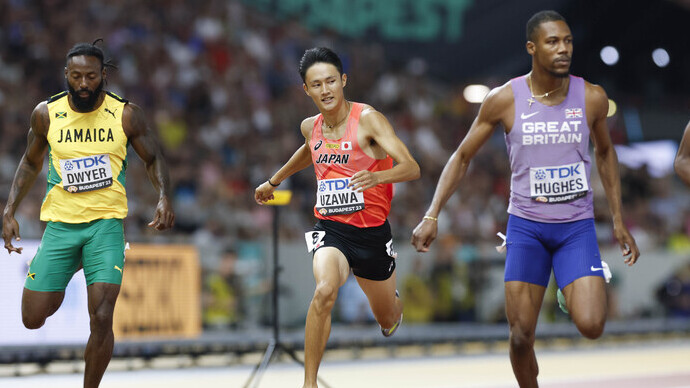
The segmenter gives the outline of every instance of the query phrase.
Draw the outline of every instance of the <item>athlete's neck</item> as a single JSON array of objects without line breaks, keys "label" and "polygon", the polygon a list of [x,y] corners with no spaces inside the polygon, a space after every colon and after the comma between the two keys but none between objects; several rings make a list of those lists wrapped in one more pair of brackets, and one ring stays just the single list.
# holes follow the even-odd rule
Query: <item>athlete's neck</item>
[{"label": "athlete's neck", "polygon": [[567,94],[569,79],[569,73],[562,77],[551,74],[547,72],[541,72],[533,69],[527,76],[529,84],[531,88],[531,93],[536,96],[544,95],[546,92],[551,96]]},{"label": "athlete's neck", "polygon": [[322,114],[324,118],[323,121],[323,125],[328,129],[332,129],[336,128],[345,122],[350,113],[351,103],[346,100],[337,109],[331,112],[323,112]]}]

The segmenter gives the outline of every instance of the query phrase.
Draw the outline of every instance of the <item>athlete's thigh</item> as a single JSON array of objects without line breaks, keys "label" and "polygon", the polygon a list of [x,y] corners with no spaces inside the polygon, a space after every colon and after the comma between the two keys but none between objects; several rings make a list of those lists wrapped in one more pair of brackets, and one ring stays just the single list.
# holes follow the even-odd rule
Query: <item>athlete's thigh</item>
[{"label": "athlete's thigh", "polygon": [[121,285],[117,284],[97,282],[87,286],[88,304],[88,308],[89,314],[93,315],[98,313],[107,315],[108,317],[112,317],[116,301],[120,291]]},{"label": "athlete's thigh", "polygon": [[551,253],[546,248],[540,240],[540,234],[544,226],[542,223],[535,222],[511,215],[509,219],[506,234],[506,260],[504,280],[506,282],[517,281],[539,285],[543,287],[547,286],[551,275],[552,261]]},{"label": "athlete's thigh", "polygon": [[355,277],[360,287],[366,295],[369,301],[371,307],[374,312],[381,312],[382,310],[395,309],[396,289],[396,276],[395,271],[386,280],[372,280],[356,276]]},{"label": "athlete's thigh", "polygon": [[594,276],[599,277],[603,280],[603,270],[593,219],[586,219],[565,224],[560,225],[557,236],[560,239],[559,246],[553,253],[553,269],[555,278],[560,289],[563,289],[577,279],[584,277]]},{"label": "athlete's thigh", "polygon": [[79,266],[84,241],[80,224],[68,224],[56,222],[49,222],[46,226],[42,239],[36,254],[30,264],[25,283],[25,288],[32,291],[45,292],[63,292]]},{"label": "athlete's thigh", "polygon": [[591,321],[598,322],[605,319],[607,311],[607,299],[605,282],[603,278],[598,276],[585,276],[577,279],[572,282],[563,289],[564,294],[570,315],[576,324],[586,321]]},{"label": "athlete's thigh", "polygon": [[91,222],[89,229],[89,239],[84,245],[82,259],[87,286],[98,282],[121,285],[125,261],[124,254],[125,245],[122,219],[104,219]]},{"label": "athlete's thigh", "polygon": [[537,322],[544,295],[546,288],[540,285],[517,281],[509,281],[505,283],[505,303],[507,319],[512,326],[517,326],[526,331],[533,331],[536,327]]},{"label": "athlete's thigh", "polygon": [[317,286],[321,283],[325,282],[337,288],[343,285],[346,281],[349,274],[350,267],[345,256],[338,248],[331,246],[325,246],[316,250],[313,259],[313,273]]},{"label": "athlete's thigh", "polygon": [[[353,232],[349,234],[347,242],[350,254],[349,260],[354,275],[359,279],[364,279],[376,282],[388,280],[394,273],[396,266],[395,259],[397,255],[393,248],[392,234],[390,225],[387,220],[380,226],[364,228],[356,228]],[[393,280],[392,287],[396,287]]]},{"label": "athlete's thigh", "polygon": [[42,321],[49,316],[56,312],[63,300],[65,295],[65,291],[54,291],[48,292],[38,291],[34,291],[27,288],[24,288],[22,296],[22,302],[21,306],[22,312],[22,316],[25,321],[31,322]]}]

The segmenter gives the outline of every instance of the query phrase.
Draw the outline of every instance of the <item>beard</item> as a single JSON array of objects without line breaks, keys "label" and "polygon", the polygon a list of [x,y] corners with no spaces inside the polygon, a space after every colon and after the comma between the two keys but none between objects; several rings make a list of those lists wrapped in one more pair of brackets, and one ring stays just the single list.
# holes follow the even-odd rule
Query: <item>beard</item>
[{"label": "beard", "polygon": [[[88,112],[92,111],[95,107],[96,102],[102,91],[104,86],[104,79],[98,86],[94,91],[83,89],[78,91],[73,88],[68,82],[67,84],[68,90],[71,97],[72,102],[78,111],[84,112]],[[84,91],[89,93],[87,97],[82,97],[77,93]]]}]

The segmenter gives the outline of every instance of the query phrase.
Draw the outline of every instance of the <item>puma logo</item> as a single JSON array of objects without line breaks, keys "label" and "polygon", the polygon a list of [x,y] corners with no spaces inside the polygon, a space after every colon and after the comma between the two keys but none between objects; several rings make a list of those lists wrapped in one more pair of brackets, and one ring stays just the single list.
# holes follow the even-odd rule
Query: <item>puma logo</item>
[{"label": "puma logo", "polygon": [[111,114],[114,117],[112,118],[116,118],[115,113],[117,110],[116,108],[115,111],[112,111],[107,108],[106,108],[103,110],[107,113]]},{"label": "puma logo", "polygon": [[122,275],[123,271],[120,267],[119,267],[116,265],[115,264],[114,269],[118,270]]}]

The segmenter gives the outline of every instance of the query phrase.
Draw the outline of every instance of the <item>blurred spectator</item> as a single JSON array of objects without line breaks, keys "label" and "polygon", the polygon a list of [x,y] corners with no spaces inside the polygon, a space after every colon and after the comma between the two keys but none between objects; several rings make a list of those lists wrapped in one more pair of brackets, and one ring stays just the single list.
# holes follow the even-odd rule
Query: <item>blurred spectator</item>
[{"label": "blurred spectator", "polygon": [[202,296],[203,306],[203,322],[205,327],[214,328],[226,328],[235,327],[242,318],[244,309],[242,304],[243,298],[243,293],[241,281],[236,271],[236,267],[238,259],[236,251],[230,248],[225,250],[221,257],[216,269],[207,273],[204,280],[204,284]]},{"label": "blurred spectator", "polygon": [[668,316],[674,318],[690,318],[690,261],[683,266],[679,268],[661,285],[657,291],[657,298],[661,304],[665,307]]},{"label": "blurred spectator", "polygon": [[434,313],[434,297],[430,288],[430,283],[427,275],[428,271],[425,271],[423,267],[424,263],[422,258],[416,257],[413,263],[413,269],[402,281],[401,295],[404,305],[404,321],[410,323],[427,323],[432,321]]}]

